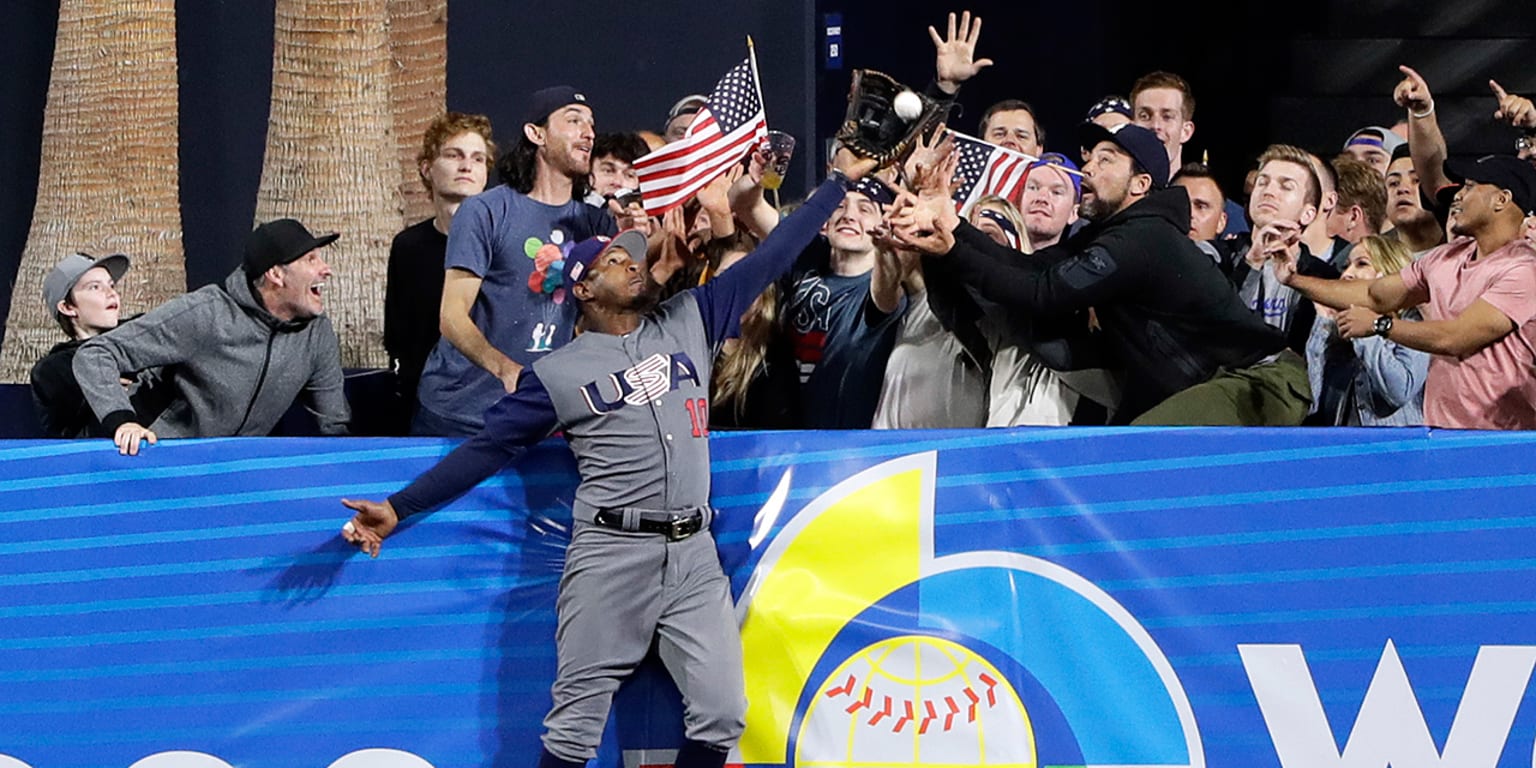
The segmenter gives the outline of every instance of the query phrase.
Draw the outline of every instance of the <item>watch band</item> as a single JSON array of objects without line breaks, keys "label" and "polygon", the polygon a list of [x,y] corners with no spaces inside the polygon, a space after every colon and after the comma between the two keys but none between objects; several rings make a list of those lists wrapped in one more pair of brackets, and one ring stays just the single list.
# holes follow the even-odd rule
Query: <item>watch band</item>
[{"label": "watch band", "polygon": [[1391,315],[1381,315],[1376,318],[1373,325],[1374,334],[1378,336],[1385,337],[1389,334],[1393,326],[1393,319]]}]

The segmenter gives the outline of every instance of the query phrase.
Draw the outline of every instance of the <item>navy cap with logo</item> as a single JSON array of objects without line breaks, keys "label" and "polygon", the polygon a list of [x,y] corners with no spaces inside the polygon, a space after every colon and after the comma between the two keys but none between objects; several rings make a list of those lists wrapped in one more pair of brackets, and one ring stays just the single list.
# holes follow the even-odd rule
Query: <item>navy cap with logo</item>
[{"label": "navy cap with logo", "polygon": [[1523,213],[1529,214],[1536,210],[1536,169],[1528,162],[1509,155],[1486,155],[1474,161],[1461,158],[1448,159],[1444,164],[1444,172],[1451,181],[1458,183],[1468,181],[1495,186],[1509,191],[1515,203]]},{"label": "navy cap with logo", "polygon": [[243,267],[248,277],[255,278],[275,266],[291,263],[315,249],[330,245],[339,238],[339,234],[314,235],[301,223],[293,219],[280,219],[259,225],[248,237],[245,246]]},{"label": "navy cap with logo", "polygon": [[1168,184],[1170,161],[1165,147],[1153,132],[1143,127],[1128,123],[1110,130],[1091,122],[1079,124],[1078,133],[1081,147],[1090,151],[1101,142],[1107,141],[1115,144],[1128,154],[1151,176],[1153,189],[1161,189]]},{"label": "navy cap with logo", "polygon": [[633,260],[643,262],[647,252],[647,240],[645,235],[634,228],[620,232],[612,238],[601,236],[595,236],[577,243],[565,257],[562,269],[562,282],[568,296],[575,298],[572,289],[574,285],[584,279],[593,262],[609,250],[616,247],[624,249]]},{"label": "navy cap with logo", "polygon": [[556,111],[573,104],[589,105],[584,94],[573,87],[565,85],[558,85],[536,91],[531,97],[530,106],[525,123],[542,124]]}]

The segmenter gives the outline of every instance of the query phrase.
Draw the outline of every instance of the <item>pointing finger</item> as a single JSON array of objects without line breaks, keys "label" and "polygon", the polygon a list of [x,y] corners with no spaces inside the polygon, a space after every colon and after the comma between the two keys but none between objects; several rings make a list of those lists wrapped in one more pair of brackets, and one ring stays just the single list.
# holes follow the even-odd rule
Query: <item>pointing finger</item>
[{"label": "pointing finger", "polygon": [[1508,98],[1508,94],[1503,87],[1491,78],[1488,82],[1491,89],[1496,98],[1502,103]]}]

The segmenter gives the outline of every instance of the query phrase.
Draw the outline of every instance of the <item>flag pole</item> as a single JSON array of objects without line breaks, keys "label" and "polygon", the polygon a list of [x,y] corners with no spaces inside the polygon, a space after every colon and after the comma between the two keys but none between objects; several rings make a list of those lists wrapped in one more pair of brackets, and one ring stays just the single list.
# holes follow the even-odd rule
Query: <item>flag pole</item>
[{"label": "flag pole", "polygon": [[[752,37],[749,33],[746,38],[749,51],[749,59],[754,85],[759,102],[763,109],[765,127],[767,125],[766,104],[761,91],[761,81],[758,70],[758,66],[755,54],[755,45]],[[772,190],[773,204],[776,211],[780,206],[778,189]]]}]

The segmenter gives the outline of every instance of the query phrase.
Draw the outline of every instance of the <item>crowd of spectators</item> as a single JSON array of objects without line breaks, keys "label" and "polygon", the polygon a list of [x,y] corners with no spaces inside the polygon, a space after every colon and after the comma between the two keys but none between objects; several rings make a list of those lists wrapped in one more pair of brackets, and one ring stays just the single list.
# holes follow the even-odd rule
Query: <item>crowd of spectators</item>
[{"label": "crowd of spectators", "polygon": [[[716,428],[825,429],[1173,424],[1392,426],[1536,429],[1536,105],[1490,81],[1492,119],[1511,126],[1515,152],[1478,158],[1454,157],[1439,128],[1429,83],[1404,66],[1392,98],[1403,118],[1393,126],[1366,126],[1327,150],[1276,143],[1253,160],[1243,189],[1224,189],[1210,167],[1183,155],[1196,127],[1194,90],[1179,74],[1155,71],[1091,105],[1073,136],[1046,136],[1030,103],[1013,97],[981,109],[975,137],[1028,157],[1028,175],[1014,191],[958,207],[951,192],[959,153],[941,130],[927,136],[904,162],[858,181],[795,265],[754,302],[716,352],[709,423]],[[396,386],[387,421],[394,434],[468,436],[482,427],[486,410],[517,387],[523,368],[583,332],[557,266],[576,242],[634,229],[646,237],[648,274],[668,294],[707,282],[753,250],[795,205],[769,205],[762,179],[771,154],[756,150],[679,208],[652,219],[642,207],[633,164],[648,152],[683,137],[708,98],[691,94],[658,114],[653,130],[598,133],[598,109],[578,88],[558,86],[536,91],[524,121],[496,140],[487,117],[449,112],[426,130],[417,163],[436,215],[398,233],[389,254],[385,338]],[[69,255],[48,275],[43,296],[65,337],[33,370],[32,388],[49,437],[109,436],[125,454],[161,437],[267,434],[298,398],[328,434],[344,434],[349,420],[335,332],[324,314],[325,246],[335,239],[287,219],[261,224],[249,236],[242,265],[227,278],[121,323],[115,285],[129,257]],[[932,31],[936,67],[926,93],[950,109],[964,102],[963,85],[992,63],[976,57],[981,19],[951,15],[946,33]]]}]

